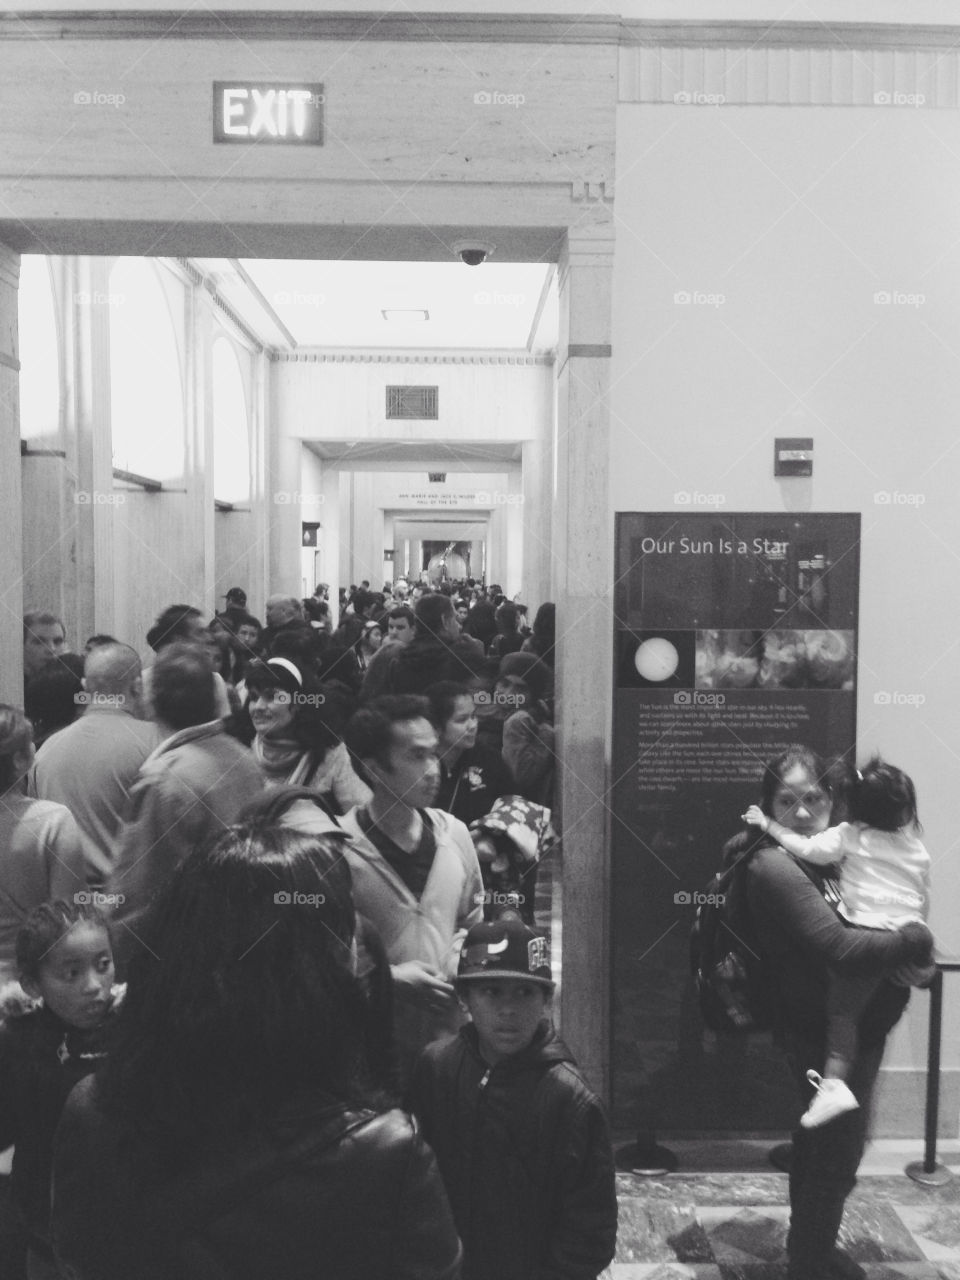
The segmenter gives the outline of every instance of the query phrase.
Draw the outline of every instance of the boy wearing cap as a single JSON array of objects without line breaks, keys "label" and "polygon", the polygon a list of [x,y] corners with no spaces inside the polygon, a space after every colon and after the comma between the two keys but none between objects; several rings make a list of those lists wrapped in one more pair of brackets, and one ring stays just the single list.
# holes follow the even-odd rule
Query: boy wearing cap
[{"label": "boy wearing cap", "polygon": [[469,929],[461,955],[455,988],[472,1021],[453,1038],[426,1047],[415,1067],[408,1098],[437,1157],[464,1248],[463,1280],[595,1280],[614,1257],[617,1219],[614,1167],[605,1111],[552,1026],[549,1009],[553,990],[546,939],[512,913]]}]

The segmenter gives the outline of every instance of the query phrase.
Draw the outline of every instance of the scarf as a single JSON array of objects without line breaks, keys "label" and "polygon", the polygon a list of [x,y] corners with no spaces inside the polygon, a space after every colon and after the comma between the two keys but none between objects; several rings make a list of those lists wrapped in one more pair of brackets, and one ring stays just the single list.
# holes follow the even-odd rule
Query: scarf
[{"label": "scarf", "polygon": [[301,744],[291,739],[270,739],[256,735],[252,744],[253,753],[268,778],[275,781],[285,781],[293,774],[305,751]]}]

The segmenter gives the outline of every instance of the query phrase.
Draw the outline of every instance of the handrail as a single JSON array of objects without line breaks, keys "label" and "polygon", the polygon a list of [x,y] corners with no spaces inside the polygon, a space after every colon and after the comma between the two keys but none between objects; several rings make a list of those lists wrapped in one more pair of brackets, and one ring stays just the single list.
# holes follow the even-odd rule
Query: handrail
[{"label": "handrail", "polygon": [[905,1167],[905,1173],[913,1180],[926,1185],[943,1185],[953,1178],[952,1171],[937,1161],[937,1138],[938,1134],[942,1021],[943,973],[960,971],[960,960],[936,961],[937,971],[929,987],[931,999],[928,1038],[928,1057],[926,1091],[924,1160],[912,1162]]}]

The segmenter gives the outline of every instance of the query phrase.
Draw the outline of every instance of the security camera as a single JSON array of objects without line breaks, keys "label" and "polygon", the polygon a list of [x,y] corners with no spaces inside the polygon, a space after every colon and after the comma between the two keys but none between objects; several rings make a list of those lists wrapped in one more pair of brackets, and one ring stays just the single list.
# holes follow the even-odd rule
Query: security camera
[{"label": "security camera", "polygon": [[469,240],[459,240],[452,247],[464,264],[473,267],[481,265],[487,258],[495,252],[496,246],[488,242]]}]

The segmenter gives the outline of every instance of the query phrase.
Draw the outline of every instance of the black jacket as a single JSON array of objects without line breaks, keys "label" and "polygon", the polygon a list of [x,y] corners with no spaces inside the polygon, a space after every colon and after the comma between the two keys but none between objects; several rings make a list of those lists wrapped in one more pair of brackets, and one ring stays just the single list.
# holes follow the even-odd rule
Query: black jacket
[{"label": "black jacket", "polygon": [[470,749],[462,753],[451,771],[447,770],[445,763],[441,758],[441,780],[434,806],[450,813],[468,825],[489,813],[498,799],[515,793],[516,789],[511,773],[501,756],[486,745],[478,742]]},{"label": "black jacket", "polygon": [[454,641],[443,642],[431,636],[417,636],[408,645],[396,646],[397,652],[391,652],[389,660],[376,666],[377,691],[364,687],[364,701],[379,693],[400,694],[423,694],[429,686],[440,681],[451,681],[463,683],[473,677],[477,664],[484,659],[482,644],[473,638],[462,635]]},{"label": "black jacket", "polygon": [[434,1158],[410,1117],[395,1109],[381,1114],[350,1110],[319,1096],[297,1099],[261,1132],[211,1146],[175,1175],[162,1176],[142,1149],[136,1154],[120,1146],[116,1126],[97,1106],[95,1081],[89,1078],[71,1094],[57,1135],[54,1162],[53,1236],[58,1255],[84,1280],[381,1280],[460,1280],[460,1246]]},{"label": "black jacket", "polygon": [[617,1222],[614,1166],[605,1111],[552,1027],[545,1023],[527,1049],[490,1068],[480,1056],[475,1028],[468,1024],[456,1037],[427,1047],[416,1064],[410,1088],[410,1101],[437,1156],[464,1249],[464,1280],[594,1280],[614,1256]]},{"label": "black jacket", "polygon": [[[747,894],[757,938],[776,993],[780,1029],[821,1045],[826,1040],[826,1010],[831,968],[853,975],[876,975],[879,985],[859,1021],[860,1047],[878,1047],[901,1016],[910,990],[883,980],[901,966],[917,958],[910,943],[900,932],[857,928],[846,923],[823,898],[823,874],[815,867],[802,863],[766,840],[752,857],[747,870]],[[725,851],[728,857],[747,847],[750,837],[739,836],[727,844]]]},{"label": "black jacket", "polygon": [[[68,1026],[40,1002],[27,997],[17,984],[10,984],[0,995],[4,1024],[0,1034],[0,1150],[15,1144],[11,1185],[17,1209],[35,1242],[45,1241],[49,1232],[50,1204],[50,1175],[55,1132],[68,1097],[75,1084],[94,1071],[106,1050],[107,1040],[115,1020],[113,1008],[99,1027],[86,1031]],[[115,988],[115,1003],[122,988]]]}]

